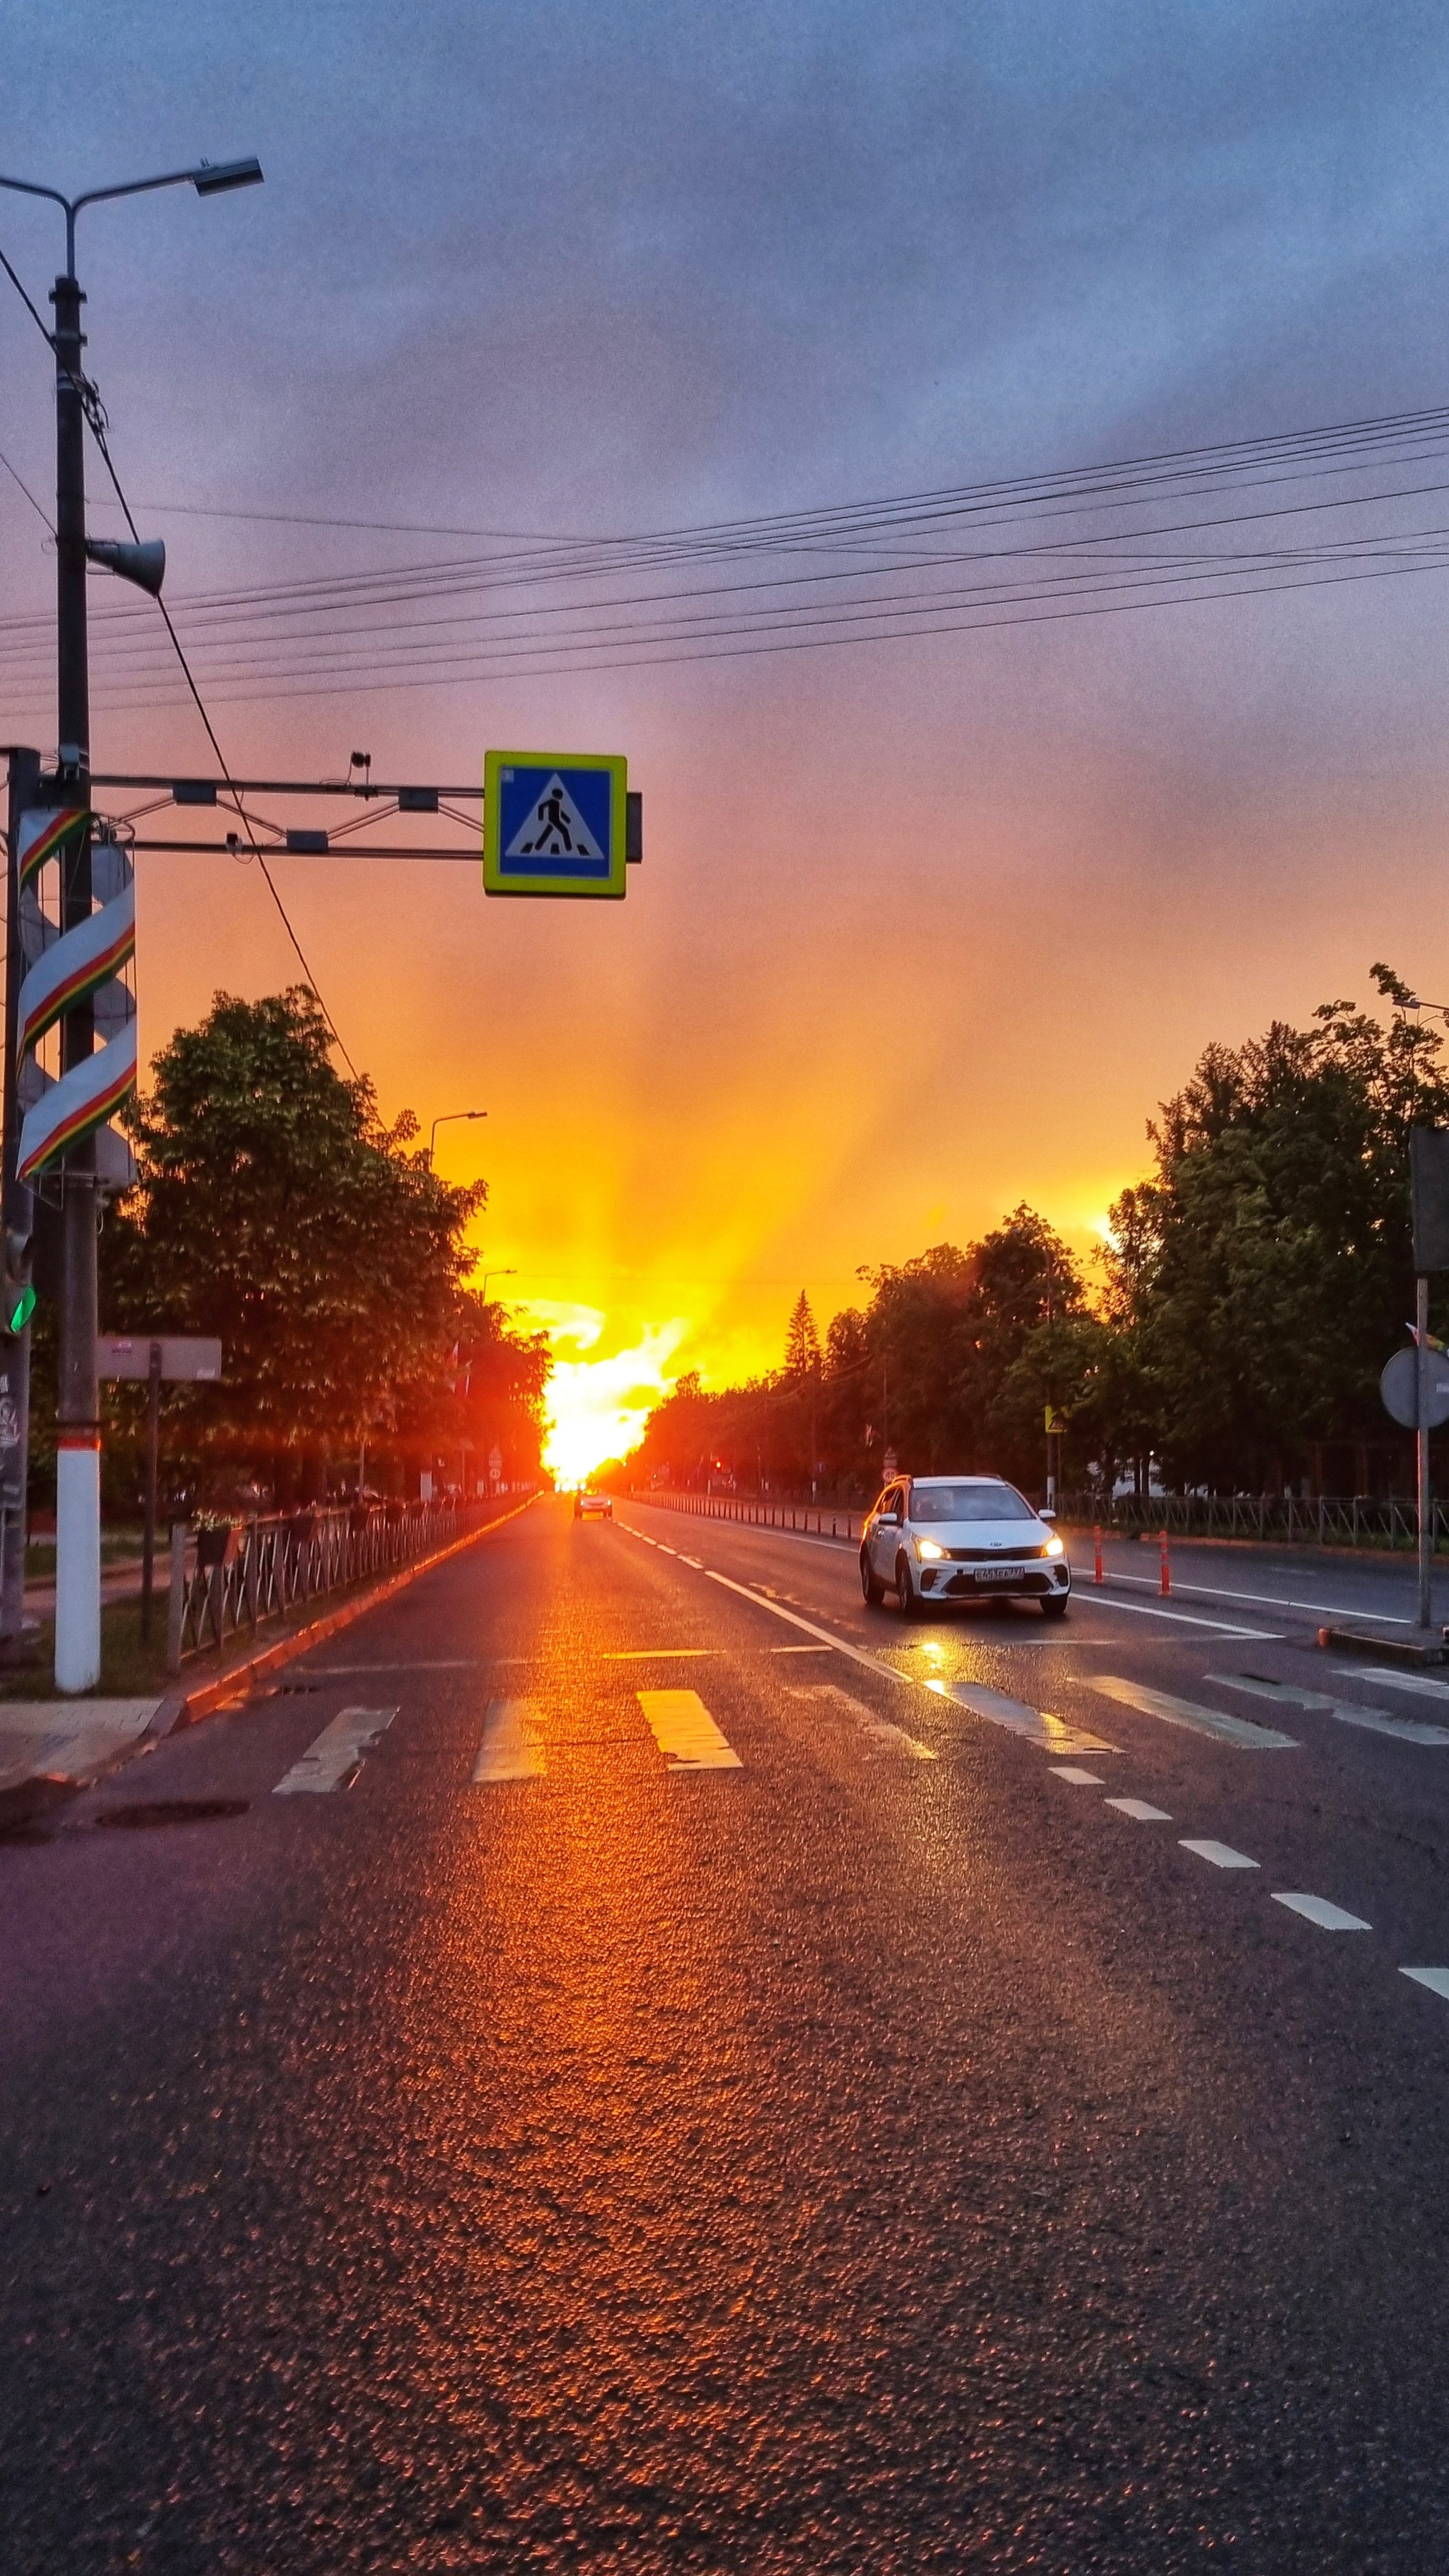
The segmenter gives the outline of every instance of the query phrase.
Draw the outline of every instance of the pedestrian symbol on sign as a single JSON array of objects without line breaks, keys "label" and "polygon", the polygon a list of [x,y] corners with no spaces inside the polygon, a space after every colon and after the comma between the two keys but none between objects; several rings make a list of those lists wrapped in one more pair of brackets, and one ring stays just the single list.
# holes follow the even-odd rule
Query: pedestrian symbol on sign
[{"label": "pedestrian symbol on sign", "polygon": [[573,855],[586,859],[601,856],[560,776],[555,772],[530,815],[508,844],[506,854],[510,858],[544,855],[550,856]]}]

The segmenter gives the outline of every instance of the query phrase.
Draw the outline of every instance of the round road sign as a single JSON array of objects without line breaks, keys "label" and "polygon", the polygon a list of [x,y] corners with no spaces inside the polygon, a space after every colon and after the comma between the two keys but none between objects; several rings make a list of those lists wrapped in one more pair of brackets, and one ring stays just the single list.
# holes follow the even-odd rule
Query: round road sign
[{"label": "round road sign", "polygon": [[[1382,1401],[1391,1417],[1406,1428],[1418,1428],[1418,1352],[1412,1347],[1396,1352],[1382,1371],[1380,1385]],[[1437,1428],[1449,1420],[1449,1355],[1430,1351],[1425,1356],[1426,1427]]]}]

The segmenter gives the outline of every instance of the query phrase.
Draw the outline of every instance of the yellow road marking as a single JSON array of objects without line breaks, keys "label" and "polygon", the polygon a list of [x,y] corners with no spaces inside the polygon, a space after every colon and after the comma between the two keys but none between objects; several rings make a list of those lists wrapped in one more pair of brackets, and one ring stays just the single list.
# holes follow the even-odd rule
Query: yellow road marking
[{"label": "yellow road marking", "polygon": [[641,1691],[636,1696],[662,1754],[673,1769],[736,1769],[744,1767],[696,1692],[686,1690]]}]

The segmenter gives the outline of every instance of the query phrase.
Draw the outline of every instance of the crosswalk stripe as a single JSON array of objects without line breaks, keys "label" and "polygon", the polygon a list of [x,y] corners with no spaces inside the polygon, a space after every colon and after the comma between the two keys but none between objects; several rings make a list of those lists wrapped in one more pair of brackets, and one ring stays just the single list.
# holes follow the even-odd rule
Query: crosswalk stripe
[{"label": "crosswalk stripe", "polygon": [[1052,1713],[1015,1700],[985,1685],[957,1681],[944,1686],[928,1683],[927,1687],[939,1687],[967,1709],[1044,1750],[1063,1753],[1084,1752],[1099,1754],[1116,1751],[1114,1746],[1088,1731],[1070,1725]]},{"label": "crosswalk stripe", "polygon": [[1173,1725],[1196,1732],[1242,1749],[1256,1750],[1297,1749],[1296,1740],[1254,1722],[1208,1708],[1167,1693],[1119,1677],[1098,1676],[1087,1685],[1111,1699]]},{"label": "crosswalk stripe", "polygon": [[362,1757],[397,1716],[397,1708],[371,1709],[355,1707],[342,1710],[273,1789],[275,1795],[324,1794],[352,1784],[362,1764]]},{"label": "crosswalk stripe", "polygon": [[536,1703],[524,1697],[491,1700],[486,1711],[482,1740],[471,1776],[473,1784],[482,1785],[544,1777],[545,1763],[541,1739],[541,1719]]},{"label": "crosswalk stripe", "polygon": [[688,1690],[639,1691],[638,1701],[662,1754],[673,1770],[736,1769],[744,1767],[696,1692]]},{"label": "crosswalk stripe", "polygon": [[[1429,1746],[1449,1746],[1449,1728],[1395,1716],[1376,1707],[1343,1701],[1327,1694],[1257,1676],[1207,1675],[1209,1681],[1285,1705],[1329,1715],[1338,1721],[1403,1741]],[[1364,1675],[1354,1670],[1353,1677],[1395,1681],[1392,1674]],[[1420,1677],[1412,1676],[1406,1687],[1420,1688]]]},{"label": "crosswalk stripe", "polygon": [[826,1682],[794,1688],[789,1695],[804,1701],[837,1708],[857,1727],[878,1753],[899,1756],[914,1762],[933,1762],[939,1758],[937,1750],[923,1743],[835,1684]]}]

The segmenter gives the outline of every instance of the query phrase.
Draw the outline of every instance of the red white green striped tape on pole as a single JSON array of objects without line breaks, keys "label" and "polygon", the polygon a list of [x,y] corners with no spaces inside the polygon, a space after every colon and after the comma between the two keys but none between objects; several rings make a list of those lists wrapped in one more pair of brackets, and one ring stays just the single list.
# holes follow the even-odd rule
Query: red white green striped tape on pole
[{"label": "red white green striped tape on pole", "polygon": [[16,849],[26,970],[19,997],[17,1053],[23,1075],[27,1056],[33,1070],[21,1093],[29,1098],[19,1141],[16,1176],[26,1184],[109,1119],[136,1084],[137,1046],[133,1005],[125,1026],[102,1048],[72,1065],[58,1080],[50,1080],[35,1063],[35,1049],[48,1031],[120,974],[135,952],[134,892],[124,855],[112,849],[106,855],[119,860],[127,882],[87,919],[63,933],[40,899],[40,873],[49,861],[62,862],[91,826],[88,808],[33,809],[21,817]]}]

